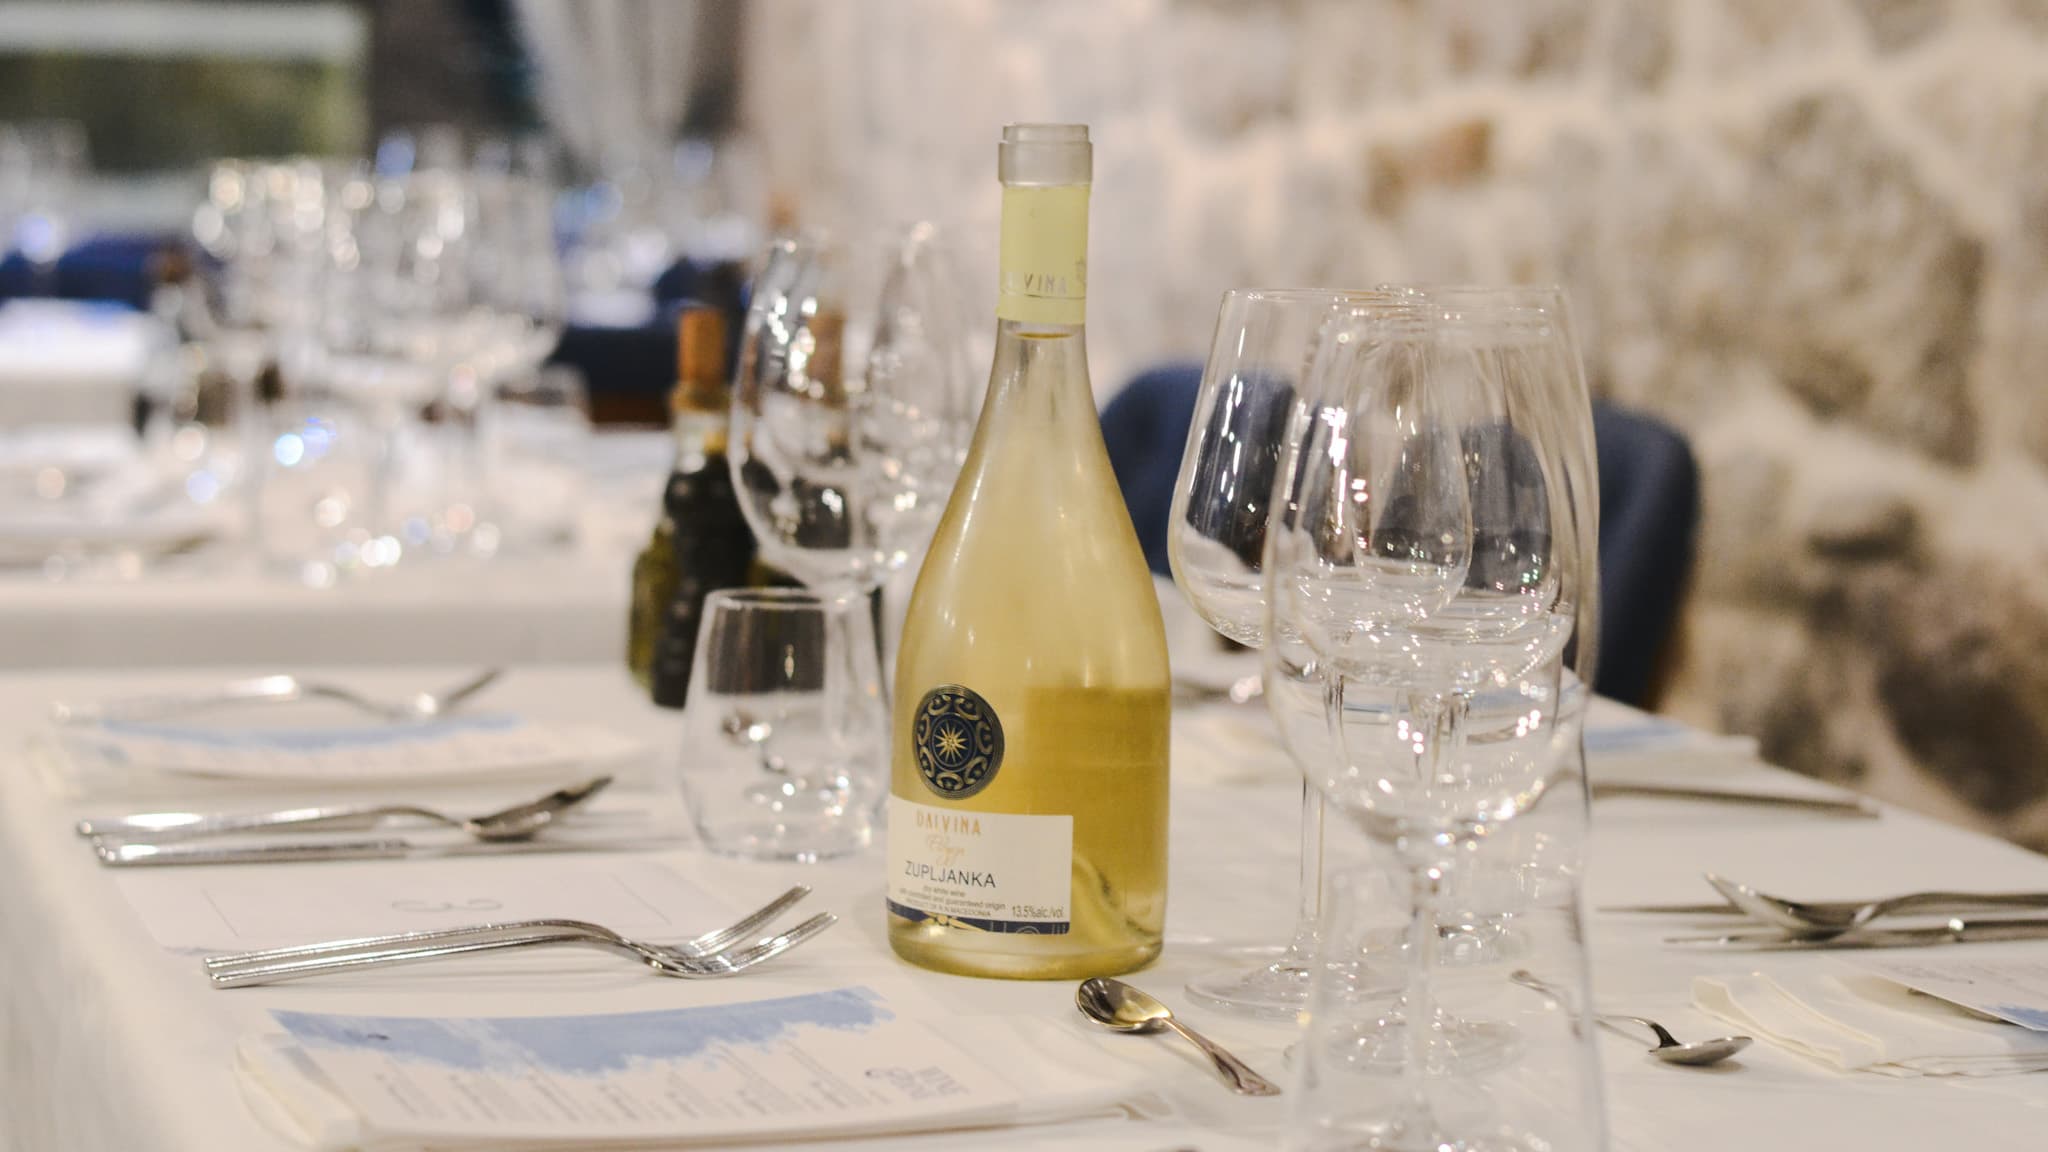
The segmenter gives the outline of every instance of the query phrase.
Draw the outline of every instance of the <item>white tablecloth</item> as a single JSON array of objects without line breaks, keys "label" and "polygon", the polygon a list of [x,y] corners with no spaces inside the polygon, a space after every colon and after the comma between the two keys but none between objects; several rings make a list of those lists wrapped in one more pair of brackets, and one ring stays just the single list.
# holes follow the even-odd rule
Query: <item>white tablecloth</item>
[{"label": "white tablecloth", "polygon": [[269,576],[234,557],[217,567],[151,574],[134,581],[46,581],[32,575],[11,573],[0,579],[0,668],[109,668],[245,664],[273,672],[314,664],[467,665],[624,661],[631,555],[584,552],[430,563],[318,590]]},{"label": "white tablecloth", "polygon": [[[619,1011],[690,1004],[692,986],[651,978],[605,958],[509,958],[483,974],[415,969],[232,993],[209,990],[194,960],[162,952],[68,826],[83,806],[53,801],[12,752],[0,761],[0,1147],[33,1152],[152,1149],[230,1152],[287,1148],[244,1107],[230,1063],[237,1037],[262,1025],[268,1009],[457,1015],[531,1011],[538,996],[560,1011]],[[1752,1048],[1739,1065],[1701,1073],[1656,1065],[1620,1038],[1601,1041],[1616,1149],[1785,1150],[1837,1147],[1869,1152],[2036,1147],[2048,1122],[2048,1081],[2035,1076],[1962,1081],[1837,1074],[1767,1046]],[[1698,873],[1707,868],[1813,896],[1899,891],[1934,885],[2048,889],[2048,859],[1897,811],[1875,822],[1637,799],[1596,804],[1588,905],[1706,898]],[[1188,772],[1175,779],[1168,953],[1137,981],[1185,1005],[1181,983],[1214,962],[1220,945],[1280,940],[1289,928],[1293,879],[1298,783],[1276,773],[1226,786]],[[740,864],[678,848],[661,859],[701,881],[763,896],[798,878],[818,886],[808,906],[845,913],[845,923],[759,977],[763,990],[894,972],[945,1004],[1054,1018],[1073,1012],[1071,985],[976,981],[914,972],[891,959],[882,934],[880,861],[873,855],[813,867]],[[1114,1150],[1275,1148],[1280,1103],[1231,1100],[1191,1061],[1171,1064],[1168,1089],[1183,1116],[860,1144],[859,1148],[1069,1147]],[[1596,986],[1602,1001],[1662,1019],[1681,1035],[1720,1035],[1728,1029],[1688,1006],[1691,976],[1749,966],[1767,970],[1829,963],[1823,955],[1731,957],[1676,952],[1657,942],[1668,926],[1597,911],[1591,916]],[[621,670],[522,668],[495,691],[492,703],[620,727],[670,749],[677,719],[640,704]],[[77,677],[0,676],[0,738],[12,745],[37,726],[50,698],[86,687]],[[1188,1008],[1189,1017],[1221,1041],[1269,1056],[1287,1041],[1287,1031]],[[355,683],[400,689],[453,676],[454,669],[360,674]],[[195,683],[193,673],[122,679],[134,688]],[[1727,783],[1771,781],[1774,773],[1760,766],[1726,771]],[[1104,1045],[1165,1045],[1166,1041],[1103,1035]],[[274,865],[265,874],[288,886],[297,872]]]},{"label": "white tablecloth", "polygon": [[0,572],[0,668],[95,668],[263,665],[262,671],[298,670],[310,664],[470,665],[623,661],[632,563],[658,511],[662,478],[673,450],[666,433],[605,432],[592,440],[590,485],[575,547],[554,552],[502,555],[488,562],[458,559],[406,565],[327,588],[310,588],[267,573],[232,540],[209,546],[193,556],[169,560],[131,580],[100,574],[52,581],[33,571]]}]

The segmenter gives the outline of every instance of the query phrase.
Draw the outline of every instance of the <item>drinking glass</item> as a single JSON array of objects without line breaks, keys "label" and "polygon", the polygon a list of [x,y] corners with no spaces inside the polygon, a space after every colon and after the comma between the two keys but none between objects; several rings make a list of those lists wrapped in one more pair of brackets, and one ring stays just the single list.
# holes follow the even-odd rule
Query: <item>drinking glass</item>
[{"label": "drinking glass", "polygon": [[[1431,1101],[1438,1122],[1459,1135],[1445,1146],[1473,1149],[1568,1148],[1596,1152],[1605,1147],[1605,1121],[1588,986],[1580,894],[1587,815],[1579,734],[1585,694],[1567,672],[1554,723],[1531,729],[1509,693],[1473,708],[1468,754],[1498,759],[1525,757],[1555,764],[1545,804],[1463,851],[1441,897],[1445,909],[1435,963],[1435,995],[1442,1011],[1466,1020],[1483,1019],[1515,1039],[1499,1058],[1479,1066],[1436,1070]],[[1382,858],[1358,872],[1333,875],[1331,911],[1324,934],[1324,961],[1297,1049],[1287,1148],[1300,1151],[1411,1146],[1386,1140],[1387,1117],[1404,1112],[1403,1051],[1387,1042],[1384,1020],[1399,987],[1404,905],[1400,862],[1380,847]],[[1369,691],[1347,705],[1355,740],[1377,734],[1391,746],[1398,719],[1390,691]],[[1529,681],[1540,699],[1547,671]]]},{"label": "drinking glass", "polygon": [[[1388,294],[1312,289],[1304,290],[1232,290],[1224,295],[1169,515],[1168,549],[1175,581],[1200,616],[1225,637],[1253,648],[1264,642],[1266,610],[1261,575],[1269,503],[1277,474],[1293,446],[1288,436],[1319,335],[1329,323]],[[1219,1008],[1254,1015],[1291,1019],[1306,1005],[1315,953],[1322,875],[1322,797],[1304,778],[1301,832],[1299,907],[1293,938],[1279,958],[1259,967],[1228,969],[1195,977],[1187,986],[1191,995]],[[1268,678],[1266,699],[1293,755],[1324,754],[1301,746],[1304,739],[1320,743],[1324,700],[1319,671],[1311,663],[1306,679]],[[1314,723],[1301,725],[1304,709]]]},{"label": "drinking glass", "polygon": [[[1440,900],[1461,865],[1498,827],[1536,805],[1553,784],[1554,755],[1477,756],[1466,743],[1472,720],[1504,699],[1509,731],[1525,736],[1555,723],[1564,659],[1590,588],[1580,533],[1591,517],[1573,503],[1591,497],[1573,479],[1582,392],[1565,333],[1546,311],[1472,289],[1436,295],[1424,290],[1346,318],[1318,343],[1291,473],[1277,481],[1265,555],[1269,633],[1283,629],[1316,657],[1330,689],[1332,758],[1301,764],[1327,800],[1356,821],[1408,878],[1403,992],[1353,1038],[1377,1067],[1398,1072],[1398,1086],[1379,1096],[1349,1138],[1382,1149],[1547,1147],[1541,1134],[1507,1135],[1465,1108],[1471,1079],[1514,1059],[1523,1048],[1513,1022],[1454,1013],[1438,996]],[[1368,739],[1348,721],[1347,693],[1385,694],[1390,722]]]},{"label": "drinking glass", "polygon": [[360,170],[341,180],[327,238],[328,260],[319,328],[323,374],[336,394],[352,397],[370,414],[382,446],[376,481],[380,544],[405,556],[442,555],[469,550],[481,520],[482,470],[476,425],[486,386],[478,359],[490,343],[489,314],[475,305],[474,198],[461,173],[437,168],[401,177],[378,177]]},{"label": "drinking glass", "polygon": [[482,428],[485,469],[491,501],[487,523],[478,529],[480,551],[540,551],[565,547],[573,542],[586,493],[592,432],[587,393],[579,374],[564,366],[510,377],[495,387],[492,401],[484,407]]},{"label": "drinking glass", "polygon": [[860,850],[871,842],[889,783],[882,751],[887,725],[869,612],[860,600],[789,589],[715,591],[706,598],[683,720],[685,755],[678,777],[696,828],[713,851],[754,858],[813,861]]},{"label": "drinking glass", "polygon": [[819,234],[777,241],[757,279],[744,329],[732,404],[729,458],[741,504],[767,561],[812,587],[846,595],[870,592],[914,560],[934,532],[971,440],[975,407],[948,259],[930,224],[845,241]]},{"label": "drinking glass", "polygon": [[28,262],[39,292],[54,295],[56,264],[75,239],[75,214],[79,185],[87,174],[88,159],[87,140],[83,126],[75,121],[45,120],[20,123],[0,145],[0,181],[13,185],[10,238],[14,249]]},{"label": "drinking glass", "polygon": [[349,399],[317,389],[271,400],[257,416],[258,440],[252,488],[255,541],[261,561],[272,571],[311,587],[330,587],[349,574],[388,563],[396,556],[380,546],[375,539],[374,475],[380,452],[372,417]]}]

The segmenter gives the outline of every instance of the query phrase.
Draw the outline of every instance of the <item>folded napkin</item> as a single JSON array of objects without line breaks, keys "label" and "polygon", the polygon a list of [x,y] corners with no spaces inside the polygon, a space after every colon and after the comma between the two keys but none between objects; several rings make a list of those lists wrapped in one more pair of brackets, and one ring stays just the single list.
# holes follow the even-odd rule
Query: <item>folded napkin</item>
[{"label": "folded napkin", "polygon": [[1693,990],[1694,1005],[1758,1037],[1835,1068],[1897,1076],[1988,1076],[2048,1070],[2048,1035],[1990,1018],[1876,975],[1845,969],[1695,978]]},{"label": "folded napkin", "polygon": [[1142,1069],[1105,1052],[1107,1046],[1053,1021],[991,1016],[937,1016],[905,985],[887,997],[866,986],[763,999],[698,1004],[694,1007],[607,1015],[470,1018],[372,1017],[275,1011],[279,1030],[246,1037],[237,1050],[237,1071],[245,1100],[266,1125],[302,1146],[319,1149],[670,1147],[761,1140],[798,1140],[1025,1124],[1126,1113],[1151,1101]]}]

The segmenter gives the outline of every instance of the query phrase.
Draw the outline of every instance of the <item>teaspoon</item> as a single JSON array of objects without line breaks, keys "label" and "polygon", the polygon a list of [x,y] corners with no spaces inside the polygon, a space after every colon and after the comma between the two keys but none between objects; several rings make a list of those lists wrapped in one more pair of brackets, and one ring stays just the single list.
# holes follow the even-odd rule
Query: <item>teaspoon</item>
[{"label": "teaspoon", "polygon": [[1076,990],[1076,1005],[1082,1013],[1103,1026],[1116,1031],[1144,1033],[1170,1029],[1186,1039],[1209,1057],[1219,1075],[1236,1094],[1255,1096],[1278,1096],[1281,1090],[1230,1053],[1176,1019],[1170,1008],[1151,995],[1120,981],[1102,976],[1083,981]]},{"label": "teaspoon", "polygon": [[[1625,1025],[1634,1024],[1653,1034],[1658,1043],[1646,1052],[1658,1060],[1675,1065],[1706,1066],[1720,1063],[1749,1046],[1753,1038],[1738,1035],[1688,1043],[1680,1042],[1658,1022],[1639,1016],[1595,1012],[1593,1016],[1597,1024],[1633,1040],[1640,1040],[1640,1035]],[[1566,1007],[1566,1001],[1558,990],[1526,970],[1516,970],[1510,977],[1514,982],[1537,992],[1561,1007]]]}]

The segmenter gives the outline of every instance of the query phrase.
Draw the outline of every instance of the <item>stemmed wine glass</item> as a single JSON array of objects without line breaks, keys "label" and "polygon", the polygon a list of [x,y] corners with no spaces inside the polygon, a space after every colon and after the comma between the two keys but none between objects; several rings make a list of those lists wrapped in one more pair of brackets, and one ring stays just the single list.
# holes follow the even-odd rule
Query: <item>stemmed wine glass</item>
[{"label": "stemmed wine glass", "polygon": [[945,254],[930,224],[918,224],[863,243],[816,235],[782,240],[773,245],[750,302],[733,395],[729,459],[744,511],[767,560],[816,590],[842,595],[868,594],[913,560],[930,539],[965,457],[975,417],[974,391],[964,365],[964,340]]},{"label": "stemmed wine glass", "polygon": [[[1276,474],[1288,459],[1297,410],[1304,399],[1304,378],[1325,326],[1391,293],[1303,289],[1229,291],[1223,299],[1169,515],[1168,552],[1176,582],[1200,617],[1231,641],[1257,648],[1264,643],[1267,613],[1261,574],[1269,507]],[[1188,982],[1189,993],[1215,1006],[1252,1015],[1291,1019],[1308,1003],[1322,886],[1322,796],[1304,779],[1299,907],[1293,939],[1279,958],[1263,966],[1206,973]],[[1313,676],[1267,683],[1266,698],[1291,753],[1297,757],[1322,755],[1323,688]]]},{"label": "stemmed wine glass", "polygon": [[[1358,1024],[1349,1046],[1352,1065],[1399,1073],[1346,1091],[1363,1116],[1329,1128],[1347,1142],[1395,1152],[1452,1147],[1495,1150],[1540,1147],[1586,1119],[1543,1099],[1501,1103],[1506,1119],[1473,1107],[1492,1099],[1472,1078],[1516,1059],[1520,1046],[1513,1025],[1448,1012],[1438,1001],[1439,895],[1488,836],[1542,800],[1553,783],[1557,754],[1467,755],[1468,720],[1477,715],[1508,717],[1507,738],[1525,737],[1557,724],[1566,652],[1595,593],[1583,534],[1592,524],[1584,391],[1562,317],[1506,293],[1422,290],[1397,293],[1400,302],[1354,313],[1318,342],[1308,401],[1297,410],[1298,451],[1275,487],[1264,560],[1269,633],[1318,662],[1331,692],[1330,741],[1337,754],[1301,765],[1324,796],[1399,860],[1407,875],[1410,904],[1399,999]],[[1355,687],[1385,703],[1388,721],[1366,739],[1345,719],[1344,695]],[[1309,1083],[1331,1070],[1311,1066]]]}]

